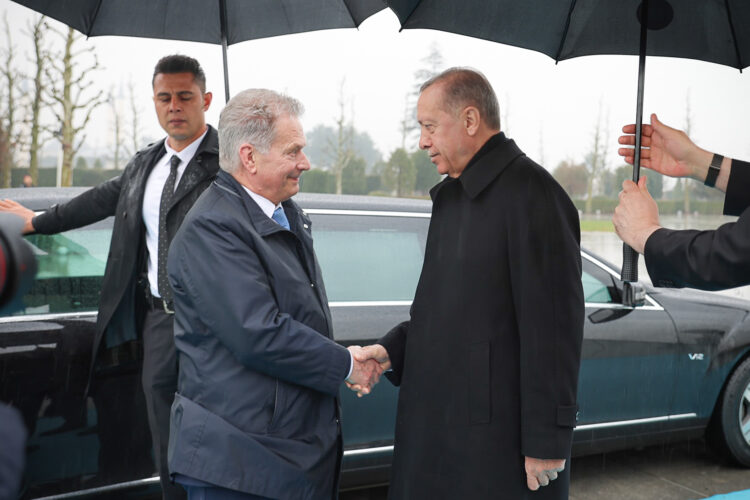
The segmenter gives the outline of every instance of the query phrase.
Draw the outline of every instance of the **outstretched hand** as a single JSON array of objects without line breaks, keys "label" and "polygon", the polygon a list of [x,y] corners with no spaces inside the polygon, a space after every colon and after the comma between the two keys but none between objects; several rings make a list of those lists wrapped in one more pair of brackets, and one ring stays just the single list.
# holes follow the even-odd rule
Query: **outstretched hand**
[{"label": "outstretched hand", "polygon": [[377,377],[374,379],[374,383],[363,382],[355,378],[355,369],[352,370],[352,374],[346,381],[347,387],[356,392],[359,397],[366,394],[369,394],[374,386],[379,380],[380,375],[391,367],[390,359],[387,352],[384,347],[378,344],[363,347],[357,346],[350,346],[349,349],[353,356],[355,367],[359,364],[363,364],[367,366],[375,366],[378,368],[372,372],[377,373]]},{"label": "outstretched hand", "polygon": [[26,234],[34,232],[34,228],[31,221],[35,214],[33,211],[14,201],[9,199],[0,200],[0,212],[7,212],[18,216],[22,218],[24,222],[23,233]]},{"label": "outstretched hand", "polygon": [[[641,165],[665,175],[673,177],[693,177],[701,180],[706,174],[702,171],[711,162],[712,154],[700,148],[693,143],[685,132],[672,128],[659,121],[656,114],[651,114],[651,125],[646,124],[642,125],[641,160]],[[624,125],[622,130],[626,134],[619,137],[618,142],[623,145],[634,146],[636,128],[635,124]],[[634,163],[634,147],[618,148],[618,153],[629,165]]]},{"label": "outstretched hand", "polygon": [[346,383],[349,388],[357,392],[357,396],[360,397],[370,393],[372,389],[378,382],[383,370],[378,362],[362,352],[363,348],[359,346],[350,346],[348,349],[352,355],[353,361],[352,371],[349,377],[346,379]]}]

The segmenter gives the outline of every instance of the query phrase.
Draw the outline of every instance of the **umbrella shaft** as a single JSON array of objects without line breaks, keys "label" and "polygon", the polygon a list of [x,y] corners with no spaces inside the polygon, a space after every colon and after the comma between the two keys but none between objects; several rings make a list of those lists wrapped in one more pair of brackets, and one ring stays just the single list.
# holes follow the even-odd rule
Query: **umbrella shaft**
[{"label": "umbrella shaft", "polygon": [[634,154],[633,173],[632,178],[634,182],[638,182],[640,170],[642,125],[645,76],[646,53],[648,26],[648,0],[642,0],[639,54],[638,86],[636,114],[635,150]]}]

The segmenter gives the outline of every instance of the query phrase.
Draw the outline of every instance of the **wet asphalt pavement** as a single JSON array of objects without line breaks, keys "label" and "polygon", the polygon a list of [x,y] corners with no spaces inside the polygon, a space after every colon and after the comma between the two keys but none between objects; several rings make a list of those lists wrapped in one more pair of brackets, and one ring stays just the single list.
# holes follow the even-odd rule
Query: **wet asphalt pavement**
[{"label": "wet asphalt pavement", "polygon": [[[632,450],[574,458],[572,462],[570,500],[691,500],[750,489],[750,469],[738,467],[725,461],[708,448],[703,439],[666,445],[653,446],[637,450]],[[343,492],[339,500],[385,500],[388,488],[378,488],[370,491]]]}]

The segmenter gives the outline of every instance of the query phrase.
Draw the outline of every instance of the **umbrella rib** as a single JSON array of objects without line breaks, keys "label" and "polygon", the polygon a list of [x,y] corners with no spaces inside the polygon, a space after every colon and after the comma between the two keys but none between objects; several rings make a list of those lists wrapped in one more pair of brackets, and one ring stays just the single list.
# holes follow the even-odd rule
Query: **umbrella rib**
[{"label": "umbrella rib", "polygon": [[[401,27],[398,31],[402,31],[404,27],[411,17],[415,11],[419,3],[420,2],[414,2],[413,6],[406,17],[403,23],[401,23]],[[390,2],[386,1],[386,3],[390,8]]]},{"label": "umbrella rib", "polygon": [[103,0],[98,0],[96,8],[94,12],[90,27],[87,29],[86,36],[90,37],[91,33],[93,30],[94,25],[98,16],[98,13],[100,9],[103,2]]},{"label": "umbrella rib", "polygon": [[569,29],[573,11],[575,8],[576,0],[571,0],[569,11],[566,19],[566,23],[565,27],[555,58],[555,63],[559,62],[561,53],[568,34]]},{"label": "umbrella rib", "polygon": [[741,73],[742,71],[743,65],[738,44],[735,30],[734,25],[732,21],[732,17],[731,10],[729,4],[729,0],[725,0],[725,5],[727,12],[727,16],[730,27],[730,31],[731,33],[737,59],[738,64],[737,66]]},{"label": "umbrella rib", "polygon": [[356,22],[347,1],[343,0],[343,3],[347,11],[347,12],[353,23],[355,28],[358,28],[359,25]]}]

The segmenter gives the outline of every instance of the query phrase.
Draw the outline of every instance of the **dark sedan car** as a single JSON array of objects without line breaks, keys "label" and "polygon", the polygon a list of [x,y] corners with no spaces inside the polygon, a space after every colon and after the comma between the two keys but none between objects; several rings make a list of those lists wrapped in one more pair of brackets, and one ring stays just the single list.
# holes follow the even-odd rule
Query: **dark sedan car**
[{"label": "dark sedan car", "polygon": [[[71,498],[93,494],[134,497],[152,494],[157,486],[138,374],[141,357],[137,342],[116,357],[105,355],[95,374],[98,390],[86,392],[97,303],[109,245],[111,219],[59,235],[28,235],[39,264],[38,276],[25,298],[25,310],[0,319],[0,399],[20,409],[29,431],[23,498]],[[656,289],[641,283],[626,289],[613,265],[584,250],[582,279],[586,301],[586,322],[579,390],[580,413],[574,437],[574,455],[578,455],[704,435],[707,430],[712,441],[738,463],[750,467],[750,302],[696,291]],[[371,343],[400,321],[406,319],[421,268],[429,218],[429,201],[299,194],[296,199],[313,220],[313,232],[333,315],[336,340],[344,345]],[[387,483],[392,452],[397,390],[385,380],[367,397],[359,399],[342,386],[343,427],[345,446],[342,488],[350,489]],[[0,190],[0,198],[13,198],[38,211],[80,193],[81,189]]]}]

